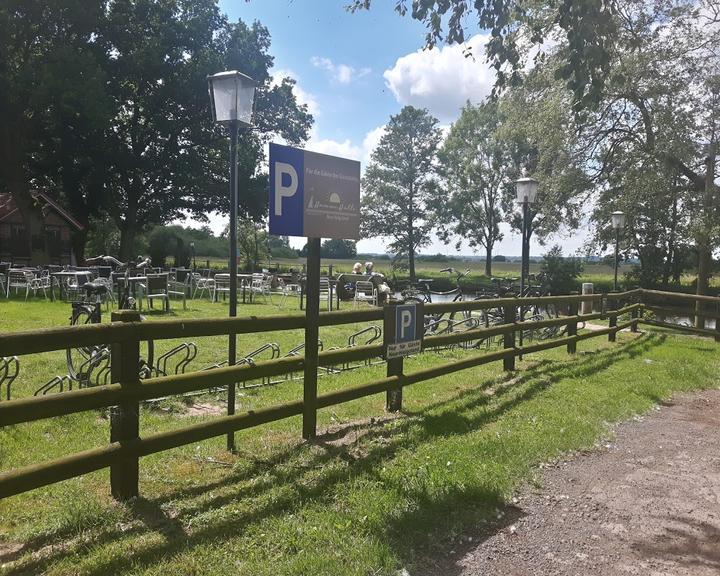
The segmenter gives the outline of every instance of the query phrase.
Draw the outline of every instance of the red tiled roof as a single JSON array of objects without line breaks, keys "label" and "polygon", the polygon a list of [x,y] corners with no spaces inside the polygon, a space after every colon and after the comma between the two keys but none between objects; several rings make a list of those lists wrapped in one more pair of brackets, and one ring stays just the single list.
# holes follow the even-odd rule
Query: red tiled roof
[{"label": "red tiled roof", "polygon": [[[77,230],[82,230],[84,227],[65,210],[46,194],[36,190],[30,192],[33,198],[37,203],[42,204],[41,209],[50,207],[73,227]],[[18,209],[10,193],[0,193],[0,222],[7,218],[18,210]]]}]

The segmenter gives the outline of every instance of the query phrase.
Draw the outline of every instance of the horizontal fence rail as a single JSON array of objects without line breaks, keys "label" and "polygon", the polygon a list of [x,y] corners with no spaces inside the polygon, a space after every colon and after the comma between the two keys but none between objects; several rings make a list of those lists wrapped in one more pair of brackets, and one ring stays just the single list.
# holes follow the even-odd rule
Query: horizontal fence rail
[{"label": "horizontal fence rail", "polygon": [[[427,350],[502,337],[502,349],[476,354],[405,374],[401,364],[388,362],[388,375],[384,378],[317,396],[313,409],[322,409],[383,392],[390,395],[410,385],[489,363],[502,361],[505,368],[514,369],[515,357],[563,346],[572,354],[577,342],[606,335],[613,341],[618,330],[636,330],[638,323],[690,331],[699,335],[718,337],[717,331],[679,326],[641,317],[644,310],[654,308],[643,301],[649,298],[674,298],[676,293],[634,290],[625,293],[558,296],[531,298],[500,298],[425,305],[423,314],[430,316],[497,309],[503,311],[504,323],[425,337],[423,347]],[[50,395],[0,402],[0,428],[12,425],[102,408],[131,409],[143,401],[235,385],[242,382],[303,371],[309,362],[303,355],[182,374],[140,380],[138,374],[118,372],[117,383]],[[175,430],[146,436],[111,433],[111,443],[107,446],[0,473],[0,499],[97,470],[136,464],[140,457],[214,437],[307,413],[308,405],[302,399],[241,414],[219,417]],[[0,356],[10,356],[105,344],[113,344],[113,353],[126,360],[124,366],[133,366],[132,355],[141,341],[301,329],[306,328],[306,317],[289,315],[276,317],[152,322],[116,322],[112,324],[53,329],[0,335]],[[368,361],[385,355],[385,344],[372,344],[319,352],[314,370],[354,362]],[[329,326],[386,320],[387,309],[372,308],[367,310],[338,311],[319,314],[319,326]],[[549,304],[566,306],[568,314],[540,320],[513,321],[518,308]],[[564,328],[567,334],[519,347],[515,340],[516,333],[555,327]],[[609,319],[609,327],[577,333],[579,323]],[[583,315],[576,313],[579,302],[599,303],[601,311]],[[684,302],[710,302],[720,305],[720,298],[698,297],[682,294],[678,299]],[[630,320],[618,323],[618,318],[628,316]],[[122,496],[124,492],[113,489],[113,495]]]}]

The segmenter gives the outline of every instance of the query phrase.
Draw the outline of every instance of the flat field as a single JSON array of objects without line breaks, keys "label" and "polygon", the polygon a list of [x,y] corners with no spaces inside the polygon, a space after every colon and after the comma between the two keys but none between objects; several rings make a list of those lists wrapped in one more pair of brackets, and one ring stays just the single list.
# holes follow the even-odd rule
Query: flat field
[{"label": "flat field", "polygon": [[[108,471],[101,471],[0,501],[0,574],[259,575],[395,574],[404,567],[412,574],[430,555],[449,550],[494,521],[519,484],[536,478],[537,466],[570,450],[587,449],[608,433],[608,424],[642,413],[677,391],[716,387],[720,359],[715,342],[660,333],[637,335],[622,332],[614,345],[601,338],[584,341],[573,358],[560,349],[526,355],[515,373],[504,373],[498,362],[411,386],[405,392],[403,413],[386,415],[382,393],[319,412],[319,440],[310,444],[300,441],[300,419],[293,418],[237,433],[238,454],[226,453],[224,436],[141,459],[141,498],[121,505],[109,497]],[[107,444],[109,437],[108,411],[99,410],[0,429],[0,471]],[[211,419],[225,410],[222,393],[189,398],[174,398],[141,407],[141,436]],[[3,332],[67,324],[69,304],[38,301],[0,300]],[[60,352],[21,357],[22,370],[12,397],[28,396],[52,375],[65,373],[65,354]],[[238,412],[302,398],[301,381],[294,380],[268,387],[239,389]],[[384,376],[384,364],[319,377],[320,394]],[[299,330],[239,337],[240,354],[275,341],[283,353],[303,339]],[[199,355],[189,369],[198,369],[224,359],[226,338],[198,338]],[[192,300],[187,311],[174,301],[173,318],[226,316],[227,304]],[[447,351],[425,353],[405,361],[408,372],[483,352]],[[239,315],[261,315],[297,312],[297,300],[288,300],[283,308],[273,304],[240,305]],[[325,348],[346,345],[350,334],[365,325],[320,329]],[[160,352],[169,349],[171,342],[156,343]],[[148,323],[167,316],[150,313]]]}]

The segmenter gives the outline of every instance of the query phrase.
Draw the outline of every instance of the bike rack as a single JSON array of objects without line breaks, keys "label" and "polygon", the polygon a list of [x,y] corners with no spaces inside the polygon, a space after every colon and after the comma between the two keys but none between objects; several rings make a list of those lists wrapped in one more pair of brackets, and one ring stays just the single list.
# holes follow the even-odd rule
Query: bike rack
[{"label": "bike rack", "polygon": [[[306,344],[302,343],[289,350],[284,357],[292,357],[300,355],[300,352],[304,350]],[[274,384],[280,383],[284,381],[291,381],[295,379],[294,372],[292,372],[287,374],[287,377],[284,379],[271,382]],[[322,340],[318,340],[318,352],[323,351],[324,347]],[[296,379],[302,379],[301,377]]]},{"label": "bike rack", "polygon": [[191,342],[183,343],[175,347],[158,357],[154,370],[160,376],[168,376],[168,364],[171,359],[175,362],[177,356],[182,356],[175,365],[174,370],[174,374],[178,374],[185,373],[185,370],[190,363],[197,355],[197,346]]},{"label": "bike rack", "polygon": [[42,386],[34,392],[34,396],[45,395],[54,388],[59,386],[59,391],[61,394],[64,390],[64,383],[67,382],[67,389],[72,390],[72,380],[69,375],[65,375],[61,376],[55,376],[48,382]]},{"label": "bike rack", "polygon": [[3,383],[6,387],[6,397],[8,401],[11,399],[11,387],[14,381],[18,377],[20,366],[17,356],[10,357],[0,357],[0,401],[2,401],[2,397],[1,393]]},{"label": "bike rack", "polygon": [[[371,325],[349,336],[347,342],[347,346],[349,349],[358,345],[358,339],[362,336],[369,334],[371,335],[359,345],[368,345],[378,340],[382,335],[382,330],[376,325]],[[340,371],[350,370],[364,366],[369,366],[373,363],[371,359],[366,359],[363,364],[350,365],[350,363],[344,363]]]}]

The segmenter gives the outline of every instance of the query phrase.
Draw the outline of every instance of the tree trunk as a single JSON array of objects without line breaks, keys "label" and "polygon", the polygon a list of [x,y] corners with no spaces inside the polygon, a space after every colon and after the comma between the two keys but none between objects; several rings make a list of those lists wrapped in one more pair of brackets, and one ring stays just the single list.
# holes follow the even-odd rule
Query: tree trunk
[{"label": "tree trunk", "polygon": [[416,281],[415,264],[415,253],[414,246],[409,246],[408,258],[409,264],[409,268],[410,282],[413,283]]},{"label": "tree trunk", "polygon": [[135,223],[125,222],[120,230],[120,250],[119,259],[123,262],[128,262],[135,261],[136,255],[133,253],[134,249],[136,234]]},{"label": "tree trunk", "polygon": [[87,224],[84,229],[73,234],[71,239],[72,251],[75,256],[75,259],[78,265],[84,265],[85,261],[85,251],[88,233]]},{"label": "tree trunk", "polygon": [[[703,213],[701,218],[702,226],[697,239],[698,259],[698,267],[696,295],[706,295],[708,290],[712,271],[712,252],[711,237],[713,221],[712,215],[714,210],[713,201],[715,186],[714,182],[715,172],[715,142],[711,142],[708,148],[708,155],[706,159],[706,165],[705,188],[703,196]],[[705,305],[697,301],[695,325],[699,328],[704,328],[705,318],[702,314]]]},{"label": "tree trunk", "polygon": [[493,245],[488,243],[486,247],[485,275],[490,278],[492,275],[492,251]]}]

